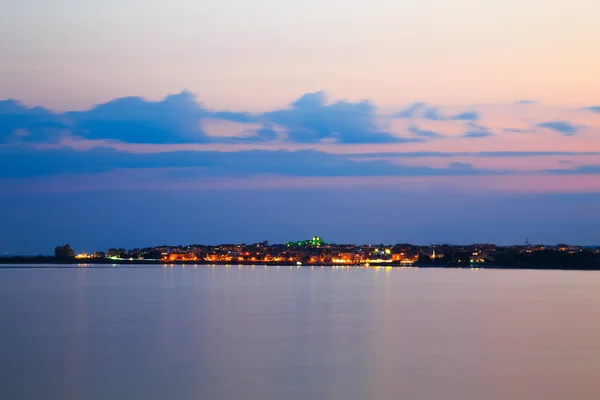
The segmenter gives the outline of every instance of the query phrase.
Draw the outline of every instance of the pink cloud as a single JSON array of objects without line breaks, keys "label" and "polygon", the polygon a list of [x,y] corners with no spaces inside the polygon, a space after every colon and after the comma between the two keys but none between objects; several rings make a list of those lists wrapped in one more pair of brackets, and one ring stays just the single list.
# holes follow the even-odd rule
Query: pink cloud
[{"label": "pink cloud", "polygon": [[200,125],[202,130],[208,135],[212,137],[248,137],[254,135],[255,131],[261,128],[261,124],[255,123],[246,123],[229,121],[213,118],[206,118],[201,120]]}]

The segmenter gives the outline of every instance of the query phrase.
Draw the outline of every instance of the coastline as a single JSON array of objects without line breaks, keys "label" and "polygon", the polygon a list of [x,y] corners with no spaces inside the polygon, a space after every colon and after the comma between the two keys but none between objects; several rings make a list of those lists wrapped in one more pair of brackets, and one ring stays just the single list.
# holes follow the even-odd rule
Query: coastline
[{"label": "coastline", "polygon": [[53,257],[42,257],[9,257],[0,258],[0,269],[39,268],[80,268],[84,267],[97,268],[159,267],[174,266],[217,267],[239,267],[243,266],[266,267],[287,267],[308,268],[313,267],[322,268],[356,268],[365,269],[388,268],[462,269],[483,270],[549,270],[572,271],[600,271],[600,265],[517,265],[477,264],[415,264],[407,265],[396,262],[382,263],[374,265],[354,264],[320,263],[299,265],[295,263],[287,262],[267,263],[263,262],[237,262],[233,263],[221,262],[210,262],[202,260],[196,261],[186,261],[168,262],[161,260],[126,260],[92,259],[82,262],[75,260],[58,260]]}]

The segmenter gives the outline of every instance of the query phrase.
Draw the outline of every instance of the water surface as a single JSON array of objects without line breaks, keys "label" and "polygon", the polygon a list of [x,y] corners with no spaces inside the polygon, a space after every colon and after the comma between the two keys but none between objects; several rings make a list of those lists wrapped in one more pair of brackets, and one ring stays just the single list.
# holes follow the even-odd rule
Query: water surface
[{"label": "water surface", "polygon": [[600,399],[600,272],[440,269],[355,269],[276,267],[148,267],[140,268],[0,269],[0,399],[178,399],[244,400],[307,399],[493,399]]}]

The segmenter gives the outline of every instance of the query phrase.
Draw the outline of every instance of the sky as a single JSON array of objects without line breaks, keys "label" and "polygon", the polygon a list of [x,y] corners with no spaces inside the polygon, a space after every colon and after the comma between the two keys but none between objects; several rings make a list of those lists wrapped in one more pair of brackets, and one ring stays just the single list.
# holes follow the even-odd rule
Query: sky
[{"label": "sky", "polygon": [[370,0],[310,0],[294,3],[271,0],[104,0],[24,0],[0,2],[0,175],[0,254],[50,254],[56,245],[70,243],[78,252],[166,244],[217,243],[299,240],[318,235],[333,243],[494,243],[500,244],[541,243],[600,244],[600,54],[600,2],[593,0]]}]

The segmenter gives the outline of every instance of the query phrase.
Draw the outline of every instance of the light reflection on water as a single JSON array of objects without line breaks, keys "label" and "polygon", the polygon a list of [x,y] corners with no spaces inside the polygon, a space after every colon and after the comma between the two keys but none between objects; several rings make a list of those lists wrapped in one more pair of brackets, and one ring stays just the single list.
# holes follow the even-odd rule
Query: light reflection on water
[{"label": "light reflection on water", "polygon": [[91,265],[68,269],[0,269],[0,361],[0,399],[308,399],[597,399],[600,393],[600,290],[600,272],[531,271],[474,271],[467,269],[273,267],[253,266],[221,267],[164,265],[139,268],[96,268]]}]

